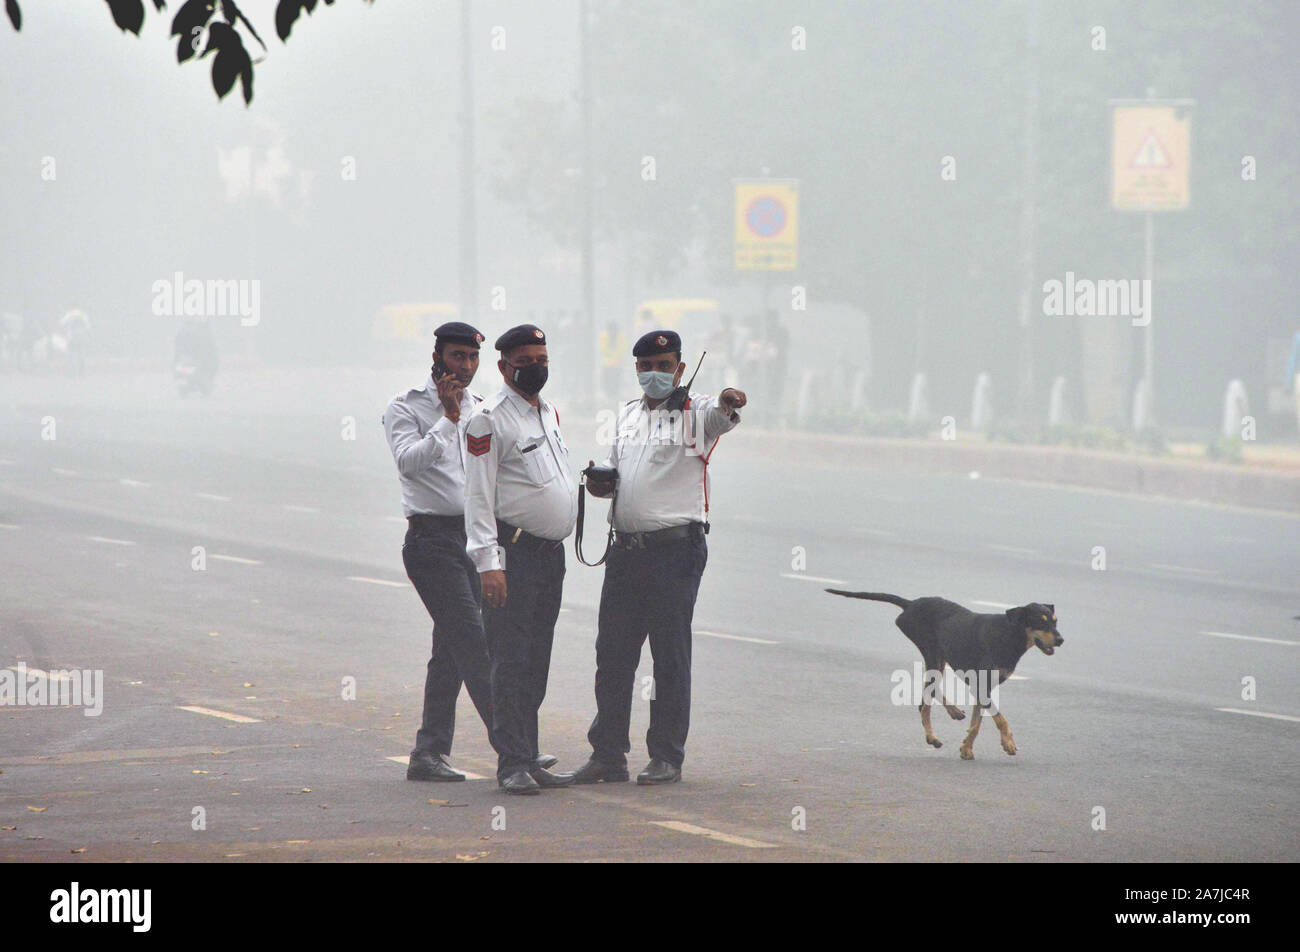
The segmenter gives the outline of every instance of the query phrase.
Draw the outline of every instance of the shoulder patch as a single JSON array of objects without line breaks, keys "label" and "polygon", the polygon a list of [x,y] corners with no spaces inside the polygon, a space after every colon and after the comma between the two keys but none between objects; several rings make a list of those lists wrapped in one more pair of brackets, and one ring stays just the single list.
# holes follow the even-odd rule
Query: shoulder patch
[{"label": "shoulder patch", "polygon": [[490,448],[491,438],[491,432],[480,436],[467,435],[467,448],[471,455],[477,456],[481,456],[488,452]]}]

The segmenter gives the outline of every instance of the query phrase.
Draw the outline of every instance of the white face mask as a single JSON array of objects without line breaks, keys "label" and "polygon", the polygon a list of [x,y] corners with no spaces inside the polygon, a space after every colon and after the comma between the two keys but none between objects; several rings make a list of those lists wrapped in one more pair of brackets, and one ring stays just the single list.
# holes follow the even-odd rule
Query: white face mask
[{"label": "white face mask", "polygon": [[638,372],[638,381],[644,393],[652,399],[662,399],[667,397],[675,387],[675,373],[652,371],[645,372]]}]

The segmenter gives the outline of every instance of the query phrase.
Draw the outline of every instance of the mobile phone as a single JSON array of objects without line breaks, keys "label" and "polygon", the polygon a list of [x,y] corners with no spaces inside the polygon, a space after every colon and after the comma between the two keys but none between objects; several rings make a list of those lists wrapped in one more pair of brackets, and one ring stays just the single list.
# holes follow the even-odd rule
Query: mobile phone
[{"label": "mobile phone", "polygon": [[436,357],[432,365],[431,370],[432,376],[435,383],[439,382],[451,372],[447,366],[441,361],[440,357]]}]

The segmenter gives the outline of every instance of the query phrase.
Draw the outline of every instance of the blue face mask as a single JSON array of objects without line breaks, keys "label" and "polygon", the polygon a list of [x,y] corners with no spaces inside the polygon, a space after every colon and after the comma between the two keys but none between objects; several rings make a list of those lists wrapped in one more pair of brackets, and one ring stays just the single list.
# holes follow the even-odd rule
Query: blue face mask
[{"label": "blue face mask", "polygon": [[674,388],[675,373],[652,371],[638,372],[638,381],[644,393],[651,399],[662,399],[667,397]]}]

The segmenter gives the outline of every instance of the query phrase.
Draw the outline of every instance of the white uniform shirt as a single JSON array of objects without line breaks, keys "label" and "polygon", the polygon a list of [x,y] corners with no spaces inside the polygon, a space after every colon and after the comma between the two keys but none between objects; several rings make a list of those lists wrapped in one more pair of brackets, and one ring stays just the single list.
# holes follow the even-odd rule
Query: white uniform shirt
[{"label": "white uniform shirt", "polygon": [[577,486],[554,407],[542,399],[536,408],[508,386],[478,405],[469,419],[466,431],[466,479],[465,514],[468,552],[479,572],[504,569],[504,554],[497,542],[497,519],[545,540],[560,541],[572,533],[576,522]]},{"label": "white uniform shirt", "polygon": [[681,414],[663,410],[663,403],[652,411],[645,398],[627,403],[620,411],[615,439],[604,465],[618,467],[619,481],[610,517],[616,532],[644,532],[704,521],[708,474],[705,461],[719,437],[739,424],[739,414],[728,415],[715,397],[691,392],[688,408]]},{"label": "white uniform shirt", "polygon": [[404,514],[458,515],[464,514],[464,434],[471,412],[483,398],[467,389],[462,392],[460,422],[454,423],[448,418],[437,394],[436,386],[431,375],[423,384],[392,398],[382,418],[388,443],[398,468]]}]

